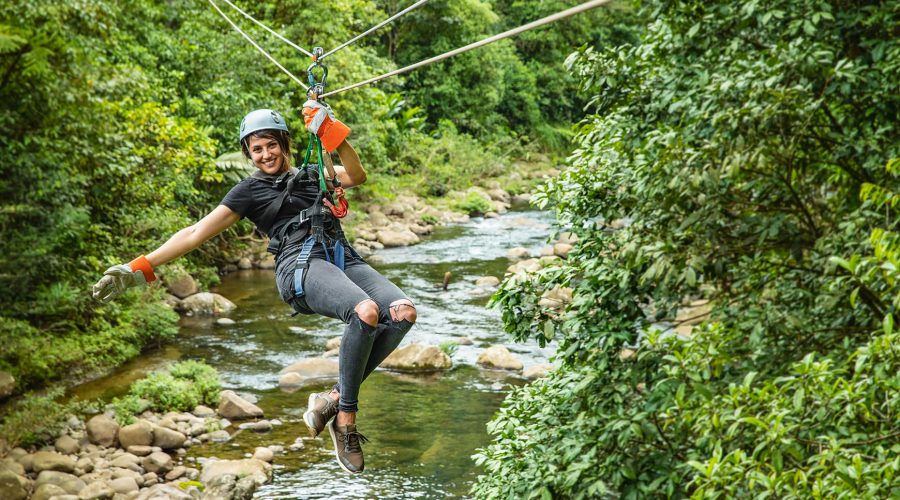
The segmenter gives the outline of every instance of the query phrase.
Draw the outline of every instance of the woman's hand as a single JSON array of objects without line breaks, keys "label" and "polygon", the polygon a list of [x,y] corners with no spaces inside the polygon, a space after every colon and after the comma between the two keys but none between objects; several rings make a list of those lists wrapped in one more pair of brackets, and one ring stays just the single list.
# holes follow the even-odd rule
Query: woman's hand
[{"label": "woman's hand", "polygon": [[326,104],[316,100],[311,99],[304,102],[303,115],[307,130],[320,138],[324,150],[329,153],[337,149],[340,144],[344,142],[351,130],[344,124],[335,118],[334,114],[330,107]]},{"label": "woman's hand", "polygon": [[103,277],[93,286],[92,291],[93,298],[106,303],[125,292],[129,288],[143,286],[156,279],[149,261],[142,255],[130,263],[113,266],[106,270]]}]

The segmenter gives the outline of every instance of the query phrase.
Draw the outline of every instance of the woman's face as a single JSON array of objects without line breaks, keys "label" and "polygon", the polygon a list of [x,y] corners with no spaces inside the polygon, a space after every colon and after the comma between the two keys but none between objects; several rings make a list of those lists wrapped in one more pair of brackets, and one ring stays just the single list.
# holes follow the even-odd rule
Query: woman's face
[{"label": "woman's face", "polygon": [[260,137],[251,137],[248,144],[248,149],[252,160],[255,166],[267,174],[277,174],[281,173],[284,165],[284,158],[282,149],[276,140],[272,138]]}]

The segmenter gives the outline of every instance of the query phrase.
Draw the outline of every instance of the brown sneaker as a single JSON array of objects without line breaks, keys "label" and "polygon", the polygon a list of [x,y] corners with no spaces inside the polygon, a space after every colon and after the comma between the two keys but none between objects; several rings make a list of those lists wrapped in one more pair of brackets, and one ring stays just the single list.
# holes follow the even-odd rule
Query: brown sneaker
[{"label": "brown sneaker", "polygon": [[342,469],[351,473],[361,473],[364,469],[364,459],[361,444],[369,440],[356,430],[356,425],[338,426],[335,418],[328,426],[335,448],[335,452],[337,460]]},{"label": "brown sneaker", "polygon": [[328,422],[337,414],[338,410],[337,405],[329,395],[329,392],[323,392],[310,394],[308,402],[308,409],[303,415],[303,419],[313,437],[318,436],[324,429]]}]

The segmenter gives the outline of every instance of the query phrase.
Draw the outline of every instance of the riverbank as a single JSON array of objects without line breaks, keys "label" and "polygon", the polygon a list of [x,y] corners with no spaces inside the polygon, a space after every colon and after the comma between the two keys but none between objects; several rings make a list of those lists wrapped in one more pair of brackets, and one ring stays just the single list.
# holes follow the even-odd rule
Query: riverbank
[{"label": "riverbank", "polygon": [[[290,449],[306,431],[299,417],[307,392],[324,389],[334,378],[319,377],[293,388],[281,384],[285,369],[300,361],[320,359],[333,363],[335,358],[324,358],[341,328],[340,322],[311,316],[292,317],[271,288],[271,271],[249,269],[228,274],[214,291],[234,302],[237,308],[221,316],[197,315],[183,318],[180,335],[162,350],[153,351],[125,365],[110,376],[79,387],[73,394],[87,400],[118,398],[129,382],[181,359],[204,359],[220,371],[223,385],[261,408],[263,416],[246,423],[279,422],[265,430],[240,430],[237,419],[229,429],[230,440],[192,445],[184,456],[173,455],[173,465],[199,469],[200,459],[244,460],[259,447],[280,447],[284,452],[275,455],[272,481],[259,488],[255,498],[414,496],[429,498],[464,496],[478,472],[470,456],[488,441],[485,426],[509,390],[527,382],[524,372],[545,363],[553,351],[532,343],[508,345],[511,354],[521,364],[505,371],[479,364],[479,357],[493,345],[508,343],[497,312],[483,307],[495,284],[476,284],[479,278],[494,277],[495,282],[526,253],[535,258],[548,248],[546,238],[553,218],[548,213],[514,212],[495,218],[476,218],[466,223],[440,226],[418,246],[385,248],[376,252],[377,268],[409,293],[420,311],[420,320],[401,347],[460,342],[449,356],[453,365],[446,370],[417,373],[377,370],[360,393],[362,430],[371,440],[366,449],[369,474],[354,479],[355,489],[349,493],[331,489],[326,478],[340,474],[327,438],[302,438],[302,449]],[[442,278],[450,270],[454,275],[445,291],[442,287]],[[516,257],[506,255],[510,249],[520,247]]]}]

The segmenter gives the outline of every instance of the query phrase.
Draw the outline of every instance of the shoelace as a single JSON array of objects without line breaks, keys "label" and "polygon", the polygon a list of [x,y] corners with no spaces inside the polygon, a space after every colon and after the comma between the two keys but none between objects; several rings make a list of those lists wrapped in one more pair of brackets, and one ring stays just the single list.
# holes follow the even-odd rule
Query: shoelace
[{"label": "shoelace", "polygon": [[342,437],[345,444],[345,451],[352,453],[361,453],[361,443],[365,443],[369,440],[365,436],[360,433],[356,431],[351,431],[347,433]]}]

